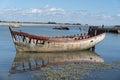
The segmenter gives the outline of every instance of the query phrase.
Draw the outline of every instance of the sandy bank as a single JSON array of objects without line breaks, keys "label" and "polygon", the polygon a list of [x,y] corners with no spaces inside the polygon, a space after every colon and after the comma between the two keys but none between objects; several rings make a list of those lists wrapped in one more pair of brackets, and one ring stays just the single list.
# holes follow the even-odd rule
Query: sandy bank
[{"label": "sandy bank", "polygon": [[6,23],[2,22],[1,21],[0,26],[4,26],[15,25],[28,26],[82,26],[80,25],[68,24],[53,24],[41,23]]}]

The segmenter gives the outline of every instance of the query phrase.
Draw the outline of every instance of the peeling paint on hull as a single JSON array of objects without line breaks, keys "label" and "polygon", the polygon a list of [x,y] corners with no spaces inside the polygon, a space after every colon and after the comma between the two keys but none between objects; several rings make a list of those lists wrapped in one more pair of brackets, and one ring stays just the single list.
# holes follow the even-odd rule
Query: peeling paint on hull
[{"label": "peeling paint on hull", "polygon": [[43,45],[38,45],[31,43],[33,44],[27,43],[14,41],[16,48],[18,52],[49,52],[64,51],[68,51],[81,50],[85,50],[90,48],[94,46],[103,40],[105,36],[105,33],[101,34],[97,36],[86,39],[73,41],[69,42],[61,42],[51,43],[47,44],[47,43]]},{"label": "peeling paint on hull", "polygon": [[89,49],[93,47],[100,42],[105,38],[105,33],[100,31],[97,32],[96,30],[91,30],[87,33],[89,34],[80,35],[82,34],[75,35],[73,36],[57,37],[52,37],[40,36],[29,34],[24,32],[20,32],[14,31],[9,27],[12,37],[14,43],[16,48],[17,52],[52,52],[67,51],[85,50]]}]

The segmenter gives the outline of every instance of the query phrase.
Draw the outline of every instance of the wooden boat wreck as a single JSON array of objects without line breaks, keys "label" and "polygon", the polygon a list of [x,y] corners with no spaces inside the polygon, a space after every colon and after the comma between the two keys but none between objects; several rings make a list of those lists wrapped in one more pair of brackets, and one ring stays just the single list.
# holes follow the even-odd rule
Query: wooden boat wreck
[{"label": "wooden boat wreck", "polygon": [[91,49],[89,48],[93,47],[104,39],[105,35],[105,33],[101,31],[98,31],[93,29],[89,29],[88,33],[86,34],[79,34],[71,36],[53,37],[41,36],[40,36],[29,34],[21,31],[19,32],[13,30],[11,29],[13,28],[9,27],[13,40],[14,43],[17,51],[20,52],[52,52],[67,51],[71,51],[82,50]]},{"label": "wooden boat wreck", "polygon": [[74,52],[67,52],[55,53],[57,52],[51,53],[31,53],[33,54],[29,53],[23,53],[19,52],[21,53],[17,52],[13,62],[12,66],[9,72],[10,72],[10,74],[20,73],[25,72],[32,71],[41,70],[41,68],[44,68],[48,66],[62,65],[67,64],[72,64],[70,63],[77,64],[89,64],[87,63],[91,64],[95,64],[98,63],[96,64],[104,63],[104,61],[102,57],[96,53],[92,51],[78,51]]}]

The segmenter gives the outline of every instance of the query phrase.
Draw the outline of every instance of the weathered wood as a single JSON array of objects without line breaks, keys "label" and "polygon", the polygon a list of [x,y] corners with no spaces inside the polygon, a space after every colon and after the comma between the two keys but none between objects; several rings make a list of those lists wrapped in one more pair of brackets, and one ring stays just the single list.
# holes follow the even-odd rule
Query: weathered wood
[{"label": "weathered wood", "polygon": [[[16,36],[15,35],[19,36],[20,39],[14,39],[14,37],[12,37],[16,47],[17,52],[18,51],[19,52],[23,51],[21,52],[46,52],[67,51],[83,50],[89,49],[97,44],[104,39],[105,35],[106,34],[102,31],[91,29],[90,28],[88,34],[83,34],[79,35],[81,34],[70,36],[58,37],[54,37],[38,36],[29,34],[24,32],[20,32],[14,31],[10,28],[10,29],[12,36]],[[24,36],[25,37],[27,41],[26,42],[22,40],[24,40]]]}]

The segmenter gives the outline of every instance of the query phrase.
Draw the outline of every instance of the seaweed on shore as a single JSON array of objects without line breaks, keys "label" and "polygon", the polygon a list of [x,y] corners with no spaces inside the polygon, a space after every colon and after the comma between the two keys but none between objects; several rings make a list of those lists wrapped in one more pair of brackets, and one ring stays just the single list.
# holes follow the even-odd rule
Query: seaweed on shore
[{"label": "seaweed on shore", "polygon": [[97,73],[96,75],[92,75],[92,72],[96,72],[100,73],[98,72],[112,71],[116,71],[120,70],[120,62],[116,62],[111,64],[103,63],[93,63],[87,64],[89,63],[85,63],[73,64],[75,63],[61,65],[51,66],[50,65],[41,69],[40,71],[42,72],[40,73],[35,74],[35,77],[39,80],[84,80],[86,78],[95,78],[97,75],[97,79],[98,77]]}]

